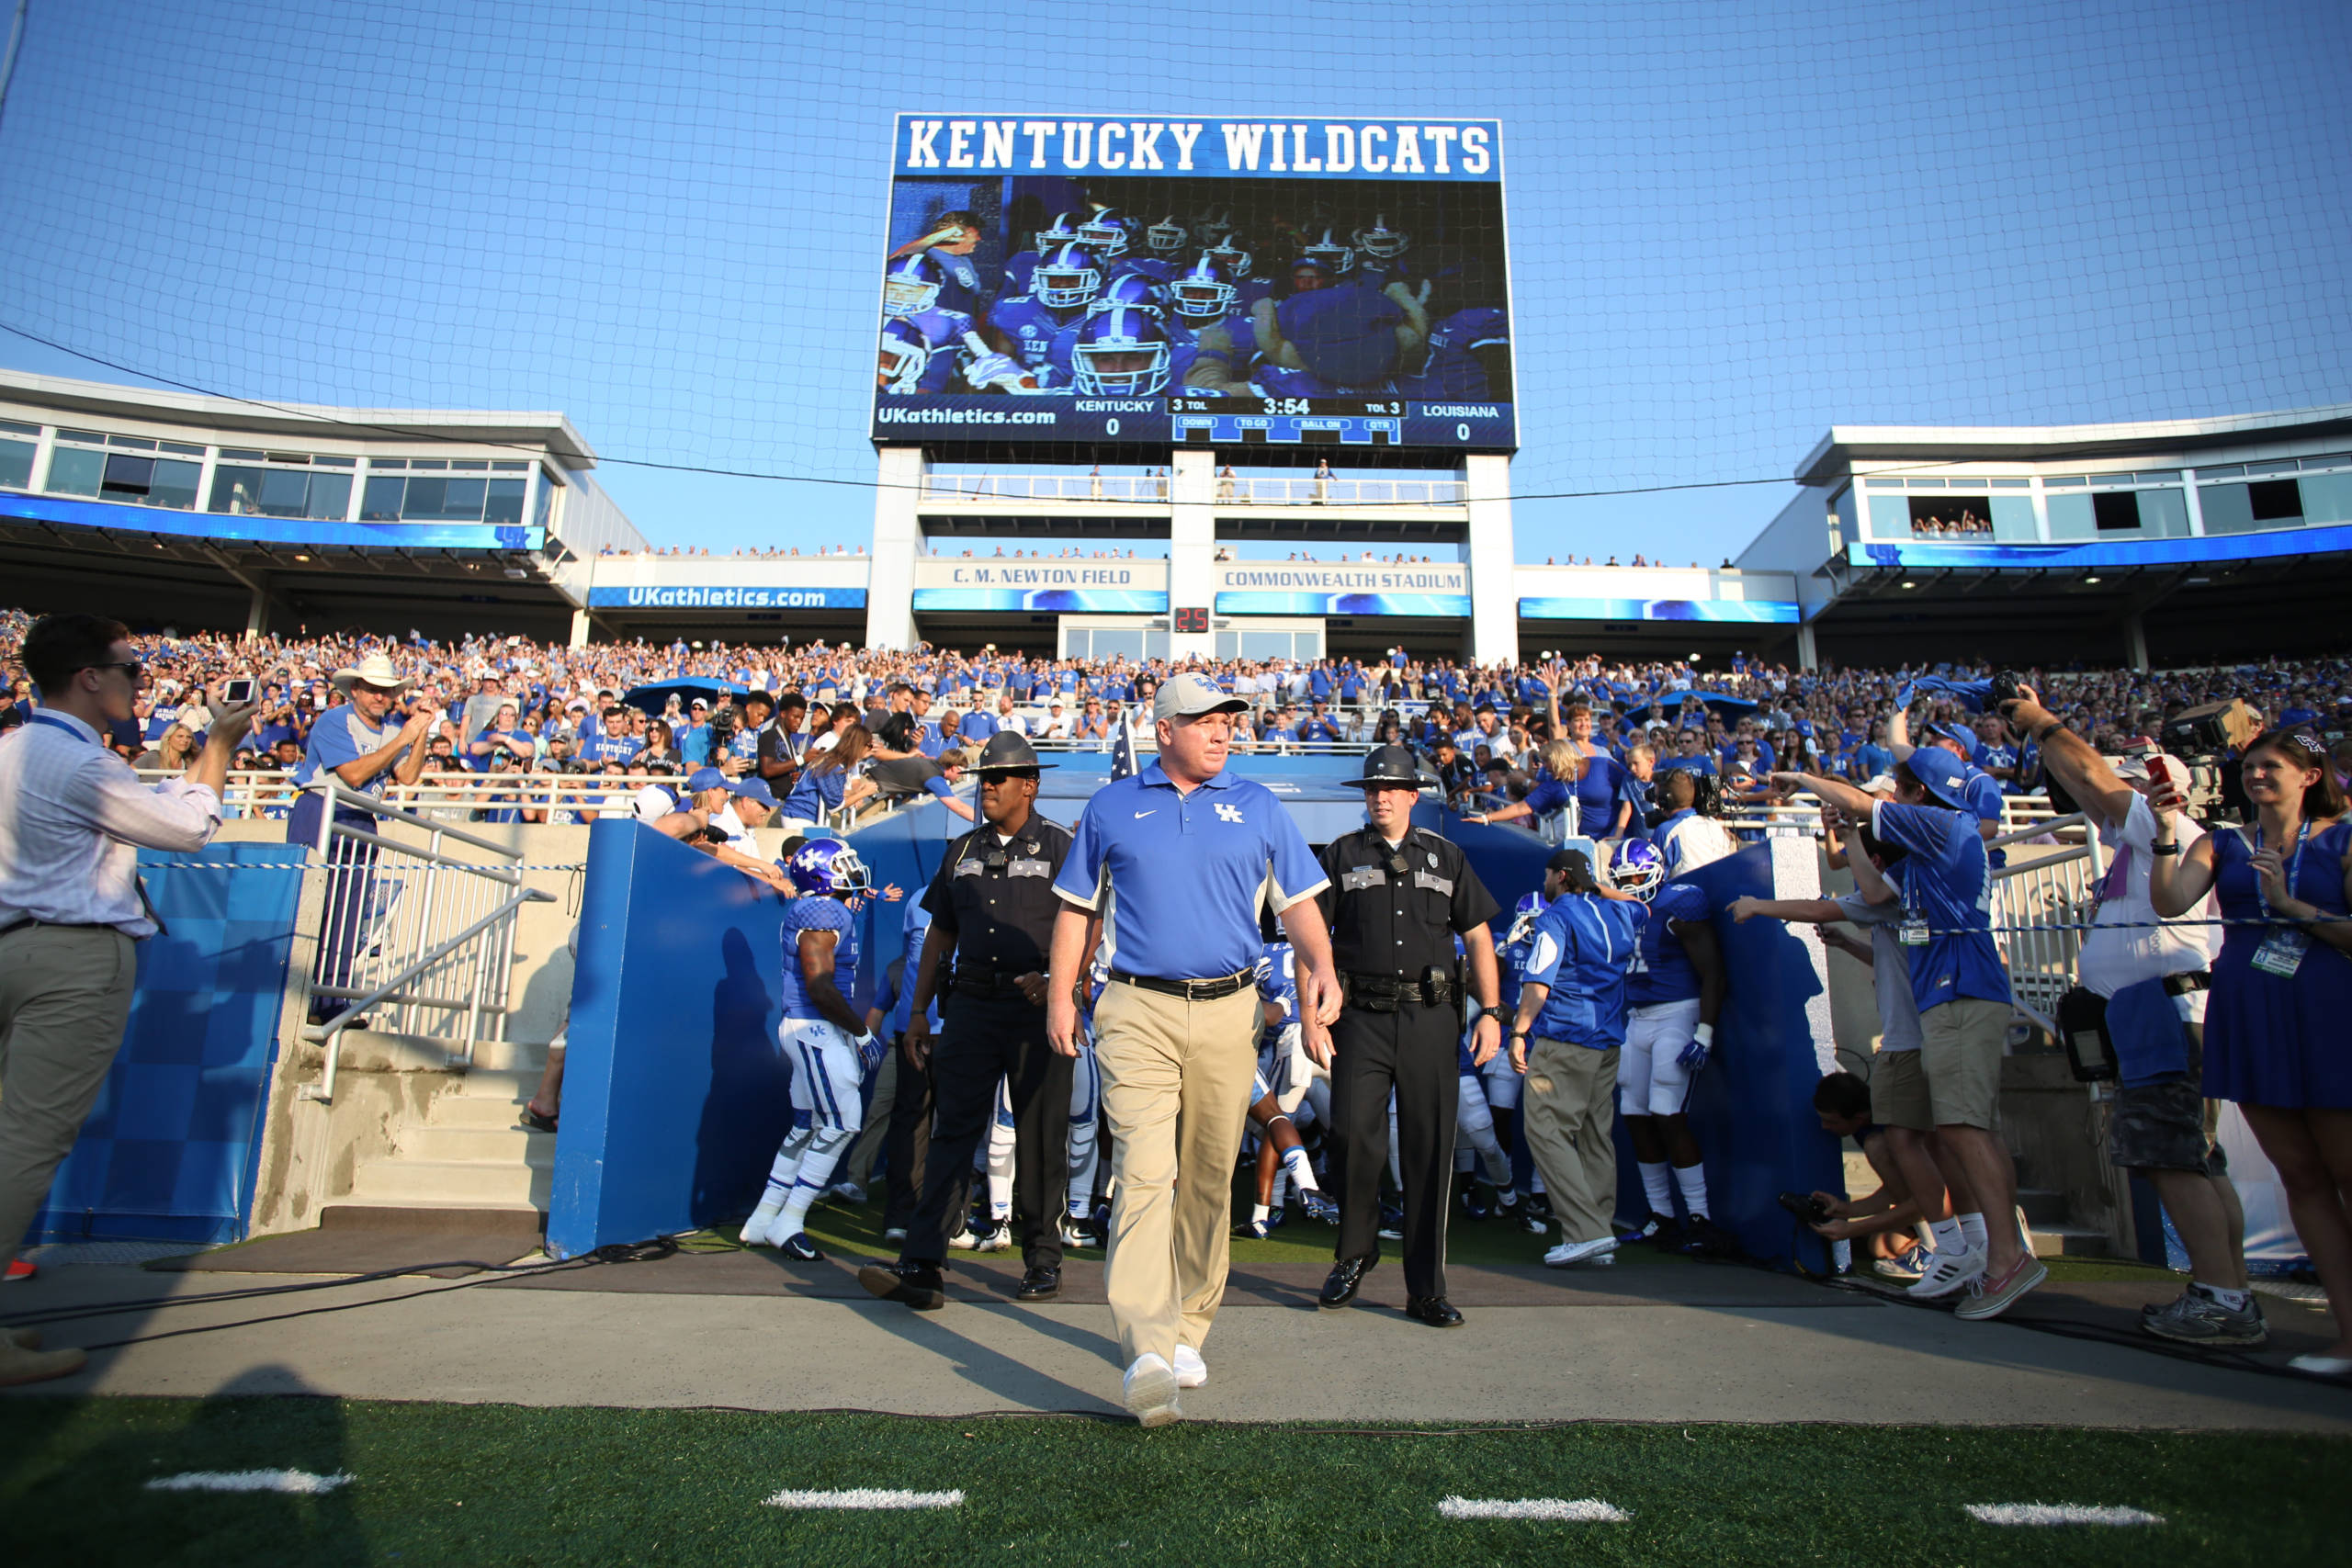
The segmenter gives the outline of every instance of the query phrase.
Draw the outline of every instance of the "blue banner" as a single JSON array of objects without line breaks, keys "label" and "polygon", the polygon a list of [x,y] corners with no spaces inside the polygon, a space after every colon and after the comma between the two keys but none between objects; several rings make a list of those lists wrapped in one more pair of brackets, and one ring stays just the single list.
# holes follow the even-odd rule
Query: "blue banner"
[{"label": "blue banner", "polygon": [[1500,122],[1489,119],[1167,120],[1124,118],[1043,118],[902,115],[898,118],[893,173],[901,175],[1184,175],[1306,179],[1500,182]]},{"label": "blue banner", "polygon": [[156,534],[302,546],[357,546],[399,548],[458,548],[536,551],[544,546],[544,530],[536,526],[435,523],[365,524],[204,513],[7,493],[0,495],[0,514],[63,525]]},{"label": "blue banner", "polygon": [[596,587],[589,590],[589,608],[741,609],[863,609],[867,604],[867,589],[842,587],[802,587],[698,584]]},{"label": "blue banner", "polygon": [[1519,602],[1519,615],[1523,619],[1692,622],[1736,624],[1796,624],[1800,619],[1798,604],[1793,602],[1766,601],[1699,601],[1663,599],[1557,597],[1522,597]]},{"label": "blue banner", "polygon": [[2114,569],[2315,555],[2352,549],[2352,525],[2296,528],[2234,536],[2048,544],[1849,543],[1846,555],[1850,565],[1894,570],[1948,568],[1985,570],[2006,568],[2071,570]]},{"label": "blue banner", "polygon": [[1464,593],[1288,592],[1239,591],[1217,592],[1213,604],[1217,614],[1364,616],[1407,616],[1465,618],[1472,614],[1472,600]]},{"label": "blue banner", "polygon": [[954,611],[1166,614],[1170,597],[1164,591],[1099,589],[925,588],[913,590],[911,609],[916,613]]}]

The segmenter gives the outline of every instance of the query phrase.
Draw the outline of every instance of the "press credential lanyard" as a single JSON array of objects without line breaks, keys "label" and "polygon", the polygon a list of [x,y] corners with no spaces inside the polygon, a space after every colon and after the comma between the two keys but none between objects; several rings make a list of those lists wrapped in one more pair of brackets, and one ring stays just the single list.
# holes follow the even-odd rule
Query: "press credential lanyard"
[{"label": "press credential lanyard", "polygon": [[[2277,928],[2267,934],[2251,959],[2255,969],[2281,979],[2292,979],[2312,941],[2305,931],[2290,928]],[[2293,851],[2286,864],[2283,881],[2291,897],[2297,882],[2301,860],[2308,844],[2307,824],[2298,821]],[[2258,905],[2266,919],[2273,914],[2259,874],[2254,881]],[[2257,822],[2251,843],[2257,852],[2263,847],[2262,828]]]}]

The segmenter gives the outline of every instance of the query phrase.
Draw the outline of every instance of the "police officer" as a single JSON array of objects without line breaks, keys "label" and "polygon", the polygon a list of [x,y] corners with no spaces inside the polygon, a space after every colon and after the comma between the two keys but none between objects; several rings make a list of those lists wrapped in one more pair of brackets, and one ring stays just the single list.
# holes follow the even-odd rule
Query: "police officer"
[{"label": "police officer", "polygon": [[[975,1150],[992,1120],[1000,1079],[1008,1079],[1015,1120],[1015,1217],[1026,1267],[1017,1299],[1040,1303],[1058,1296],[1063,1249],[1057,1224],[1067,1203],[1067,1131],[1073,1065],[1046,1043],[1045,1002],[1051,936],[1060,904],[1053,886],[1071,843],[1069,833],[1034,812],[1042,764],[1025,737],[1005,731],[989,739],[977,765],[983,825],[952,843],[922,902],[932,918],[913,978],[906,1040],[909,1059],[931,1066],[936,1106],[923,1188],[897,1264],[862,1268],[859,1280],[875,1294],[928,1311],[944,1305],[943,1267],[950,1228],[964,1224]],[[943,995],[941,1034],[934,1046],[925,1013]]]},{"label": "police officer", "polygon": [[1347,1304],[1378,1258],[1379,1179],[1388,1148],[1388,1100],[1395,1093],[1404,1213],[1403,1239],[1408,1315],[1433,1327],[1459,1326],[1464,1316],[1446,1298],[1442,1264],[1459,1089],[1457,1048],[1464,982],[1453,941],[1458,934],[1468,957],[1468,987],[1482,1010],[1474,1030],[1474,1059],[1481,1067],[1499,1048],[1503,1031],[1495,950],[1488,923],[1500,910],[1456,844],[1410,823],[1421,786],[1410,750],[1391,744],[1371,752],[1362,779],[1368,826],[1332,841],[1322,857],[1329,886],[1322,895],[1346,1004],[1333,1031],[1332,1118],[1338,1135],[1331,1182],[1341,1206],[1336,1263],[1318,1299],[1326,1309]]}]

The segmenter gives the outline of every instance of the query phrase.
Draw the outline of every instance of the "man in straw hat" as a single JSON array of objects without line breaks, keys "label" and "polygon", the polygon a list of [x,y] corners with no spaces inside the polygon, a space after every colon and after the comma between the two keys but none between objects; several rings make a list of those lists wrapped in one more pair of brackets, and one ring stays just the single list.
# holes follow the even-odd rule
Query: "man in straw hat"
[{"label": "man in straw hat", "polygon": [[[306,754],[291,778],[301,792],[288,818],[288,842],[317,846],[329,811],[329,782],[360,794],[379,797],[389,783],[413,784],[422,773],[438,715],[429,705],[420,705],[394,728],[394,708],[413,682],[397,671],[385,652],[369,653],[357,666],[335,671],[331,682],[346,702],[325,710],[311,727]],[[325,845],[332,866],[317,983],[320,988],[346,988],[364,922],[375,846],[337,838]],[[373,833],[378,820],[362,809],[336,804],[332,814],[335,826]],[[350,998],[322,995],[313,998],[312,1021],[323,1022],[345,1010]]]}]

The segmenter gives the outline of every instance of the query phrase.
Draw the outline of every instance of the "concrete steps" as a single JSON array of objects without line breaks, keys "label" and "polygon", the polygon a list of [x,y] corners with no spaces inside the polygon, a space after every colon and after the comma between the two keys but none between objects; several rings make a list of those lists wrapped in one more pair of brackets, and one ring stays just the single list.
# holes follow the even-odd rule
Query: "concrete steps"
[{"label": "concrete steps", "polygon": [[[522,1126],[520,1116],[543,1071],[545,1045],[483,1042],[477,1049],[477,1065],[470,1072],[435,1065],[449,1082],[432,1100],[424,1121],[398,1130],[393,1153],[360,1163],[346,1203],[367,1207],[547,1210],[551,1190],[555,1138]],[[440,1061],[442,1045],[397,1036],[376,1036],[366,1043],[415,1064],[403,1070],[422,1070],[426,1057]]]},{"label": "concrete steps", "polygon": [[357,1205],[401,1207],[440,1206],[484,1209],[547,1209],[552,1187],[552,1151],[545,1156],[524,1160],[439,1159],[401,1156],[368,1161],[358,1168],[352,1194],[340,1201]]},{"label": "concrete steps", "polygon": [[2043,1226],[2037,1222],[2030,1230],[2036,1257],[2101,1258],[2112,1256],[2107,1235],[2101,1231],[2069,1225]]}]

